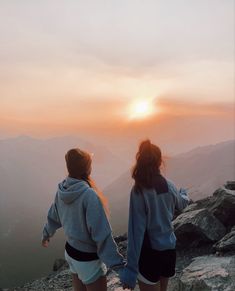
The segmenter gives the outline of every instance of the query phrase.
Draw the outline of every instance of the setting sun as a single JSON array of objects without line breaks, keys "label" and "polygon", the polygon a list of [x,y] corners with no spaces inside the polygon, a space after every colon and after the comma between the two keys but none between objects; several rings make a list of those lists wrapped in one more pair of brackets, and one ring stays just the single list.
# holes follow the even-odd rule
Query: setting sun
[{"label": "setting sun", "polygon": [[130,119],[141,119],[146,117],[152,114],[153,112],[153,105],[151,101],[147,100],[137,100],[130,105],[129,114]]}]

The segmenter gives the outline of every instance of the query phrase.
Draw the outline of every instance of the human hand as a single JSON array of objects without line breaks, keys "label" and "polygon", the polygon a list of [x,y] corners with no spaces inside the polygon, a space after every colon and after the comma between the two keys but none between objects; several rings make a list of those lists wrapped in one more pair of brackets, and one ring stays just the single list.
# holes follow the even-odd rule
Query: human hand
[{"label": "human hand", "polygon": [[[123,268],[121,268],[118,273],[119,273],[120,282],[123,289],[134,290],[134,289],[133,285],[132,287],[127,283],[129,280],[127,280],[126,276],[127,268],[125,267]],[[132,284],[134,285],[136,284]]]},{"label": "human hand", "polygon": [[41,243],[43,247],[47,248],[49,245],[49,239],[43,239]]}]

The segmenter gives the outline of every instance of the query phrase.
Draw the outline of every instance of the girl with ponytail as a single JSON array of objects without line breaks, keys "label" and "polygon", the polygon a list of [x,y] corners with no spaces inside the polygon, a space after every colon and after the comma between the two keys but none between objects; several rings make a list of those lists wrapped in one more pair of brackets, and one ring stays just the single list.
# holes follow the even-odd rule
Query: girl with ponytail
[{"label": "girl with ponytail", "polygon": [[175,273],[176,253],[175,249],[176,243],[176,239],[172,224],[175,209],[181,210],[187,206],[189,201],[186,191],[181,188],[179,192],[174,184],[162,176],[160,169],[162,162],[162,156],[160,148],[156,145],[152,144],[150,140],[145,140],[140,144],[139,149],[136,155],[136,162],[132,172],[132,177],[134,180],[134,185],[131,191],[129,212],[128,239],[127,264],[125,268],[121,273],[121,281],[123,285],[123,289],[134,289],[138,278],[140,291],[155,291],[157,290],[166,291],[169,277],[172,277]]},{"label": "girl with ponytail", "polygon": [[108,219],[108,208],[107,201],[103,194],[98,190],[90,176],[91,174],[91,166],[92,162],[90,154],[77,148],[68,151],[65,156],[68,173],[68,175],[58,186],[54,202],[49,210],[47,218],[47,222],[43,229],[42,246],[47,247],[50,239],[55,233],[58,228],[63,227],[67,241],[65,247],[65,258],[69,265],[72,275],[74,291],[107,291],[106,275],[107,267],[117,270],[123,267],[123,258],[117,250],[117,246],[113,238],[111,228]]}]

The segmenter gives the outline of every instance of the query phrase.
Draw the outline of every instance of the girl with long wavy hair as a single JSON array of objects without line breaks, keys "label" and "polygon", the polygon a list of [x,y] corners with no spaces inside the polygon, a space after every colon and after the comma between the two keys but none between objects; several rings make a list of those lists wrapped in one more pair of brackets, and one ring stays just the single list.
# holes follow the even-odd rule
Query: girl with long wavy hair
[{"label": "girl with long wavy hair", "polygon": [[167,291],[168,279],[175,274],[176,253],[175,249],[176,243],[176,239],[172,224],[175,209],[181,210],[188,205],[189,200],[186,191],[182,189],[178,191],[174,184],[162,176],[160,169],[162,162],[162,156],[160,148],[149,141],[151,140],[145,140],[140,145],[136,157],[136,163],[133,169],[132,176],[135,182],[131,191],[130,200],[128,234],[127,264],[124,270],[121,274],[121,280],[124,289],[134,289],[138,278],[139,286],[141,291],[157,291],[155,290]]},{"label": "girl with long wavy hair", "polygon": [[54,202],[49,210],[47,218],[47,222],[43,229],[42,246],[47,247],[51,238],[55,233],[58,228],[63,227],[67,241],[65,247],[65,258],[69,265],[72,275],[74,291],[107,291],[106,272],[106,267],[117,270],[123,267],[123,258],[117,250],[117,246],[113,238],[111,228],[108,219],[108,208],[106,199],[101,192],[97,190],[94,182],[91,178],[91,166],[92,162],[90,154],[77,148],[68,151],[65,156],[66,163],[68,171],[68,176],[58,186]]}]

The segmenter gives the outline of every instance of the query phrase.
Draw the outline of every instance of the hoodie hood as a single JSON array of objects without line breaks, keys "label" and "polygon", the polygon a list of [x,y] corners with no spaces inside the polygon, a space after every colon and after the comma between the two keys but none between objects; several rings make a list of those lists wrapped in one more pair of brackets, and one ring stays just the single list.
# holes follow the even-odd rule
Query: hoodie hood
[{"label": "hoodie hood", "polygon": [[88,183],[83,180],[79,180],[74,178],[68,177],[66,179],[61,182],[58,186],[58,195],[59,197],[64,203],[69,204],[70,204],[75,200],[88,189],[90,188],[88,184]]}]

